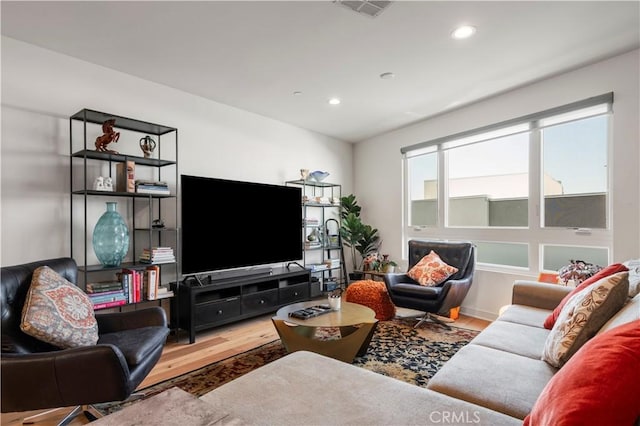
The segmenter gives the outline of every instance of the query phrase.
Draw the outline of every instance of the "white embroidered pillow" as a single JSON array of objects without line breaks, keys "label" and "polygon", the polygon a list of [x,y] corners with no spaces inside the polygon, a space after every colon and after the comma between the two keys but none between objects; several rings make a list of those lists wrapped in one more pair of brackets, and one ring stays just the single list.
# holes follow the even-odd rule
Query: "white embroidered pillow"
[{"label": "white embroidered pillow", "polygon": [[98,329],[91,300],[83,291],[47,266],[41,266],[34,271],[32,281],[23,307],[20,327],[22,331],[40,340],[61,348],[66,348],[95,345],[98,340]]},{"label": "white embroidered pillow", "polygon": [[628,272],[620,272],[604,278],[588,286],[571,297],[562,309],[558,318],[546,340],[542,359],[551,365],[558,368],[562,367],[581,346],[596,334],[609,319],[624,306],[628,296]]},{"label": "white embroidered pillow", "polygon": [[425,256],[407,272],[408,276],[423,286],[436,286],[443,282],[452,275],[458,272],[458,268],[449,265],[441,259],[435,251],[431,250],[429,254]]}]

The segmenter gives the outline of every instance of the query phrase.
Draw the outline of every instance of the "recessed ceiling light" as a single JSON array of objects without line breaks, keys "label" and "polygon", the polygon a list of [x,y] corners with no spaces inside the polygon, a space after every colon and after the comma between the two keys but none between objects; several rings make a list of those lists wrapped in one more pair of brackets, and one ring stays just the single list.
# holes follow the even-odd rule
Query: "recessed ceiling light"
[{"label": "recessed ceiling light", "polygon": [[475,34],[476,30],[476,28],[472,26],[466,25],[464,25],[457,28],[452,32],[451,37],[455,39],[464,39],[470,37]]},{"label": "recessed ceiling light", "polygon": [[341,100],[338,98],[333,98],[329,99],[328,103],[332,105],[337,105],[341,103]]},{"label": "recessed ceiling light", "polygon": [[395,77],[395,74],[391,72],[387,72],[380,74],[379,78],[380,77],[382,79],[391,79]]}]

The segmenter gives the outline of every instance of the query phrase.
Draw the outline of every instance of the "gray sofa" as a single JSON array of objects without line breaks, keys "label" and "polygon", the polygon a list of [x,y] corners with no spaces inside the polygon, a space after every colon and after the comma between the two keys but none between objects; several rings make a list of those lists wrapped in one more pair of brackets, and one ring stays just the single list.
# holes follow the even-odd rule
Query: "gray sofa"
[{"label": "gray sofa", "polygon": [[[455,424],[520,425],[533,406],[539,394],[557,370],[540,359],[548,331],[542,327],[544,319],[571,289],[563,286],[523,281],[514,284],[512,302],[497,319],[448,361],[429,382],[427,388],[421,388],[310,352],[293,353],[228,383],[200,398],[217,411],[228,413],[230,417],[248,424],[283,425],[330,425],[339,424],[362,425],[430,425]],[[640,318],[640,293],[628,302],[599,332],[606,331],[618,325]]]}]

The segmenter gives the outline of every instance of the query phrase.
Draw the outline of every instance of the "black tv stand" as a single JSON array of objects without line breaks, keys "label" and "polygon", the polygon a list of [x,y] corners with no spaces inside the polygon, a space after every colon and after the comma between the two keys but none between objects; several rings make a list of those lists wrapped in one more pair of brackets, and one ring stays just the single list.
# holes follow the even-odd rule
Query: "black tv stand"
[{"label": "black tv stand", "polygon": [[301,268],[302,269],[306,269],[305,267],[298,262],[293,261],[286,264],[286,269],[289,270],[291,265],[295,265]]},{"label": "black tv stand", "polygon": [[183,278],[182,285],[186,286],[190,286],[191,284],[191,279],[195,280],[196,284],[199,286],[203,286],[205,285],[202,281],[199,276],[194,274],[195,275],[190,275]]},{"label": "black tv stand", "polygon": [[257,274],[240,274],[215,279],[191,276],[174,288],[178,295],[176,302],[172,304],[172,318],[177,318],[177,326],[181,329],[188,331],[190,343],[194,343],[196,331],[203,330],[276,311],[282,306],[297,302],[309,300],[311,293],[310,271],[305,269],[292,271],[283,266],[272,269],[268,267],[269,272],[254,270]]}]

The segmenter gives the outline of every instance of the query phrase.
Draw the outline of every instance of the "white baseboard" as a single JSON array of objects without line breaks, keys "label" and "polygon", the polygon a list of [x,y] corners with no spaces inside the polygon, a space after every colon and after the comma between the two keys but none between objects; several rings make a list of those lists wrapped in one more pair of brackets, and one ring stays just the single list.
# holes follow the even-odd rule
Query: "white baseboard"
[{"label": "white baseboard", "polygon": [[497,314],[492,312],[465,307],[463,306],[461,309],[461,313],[467,316],[482,319],[489,321],[494,321],[498,316]]}]

